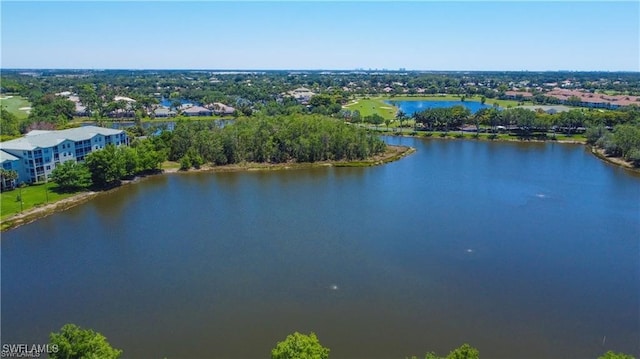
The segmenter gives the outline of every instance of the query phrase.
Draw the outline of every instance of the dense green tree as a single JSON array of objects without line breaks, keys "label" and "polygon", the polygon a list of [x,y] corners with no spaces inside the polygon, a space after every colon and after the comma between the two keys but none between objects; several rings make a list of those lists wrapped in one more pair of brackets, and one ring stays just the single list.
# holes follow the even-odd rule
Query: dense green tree
[{"label": "dense green tree", "polygon": [[91,173],[92,182],[97,186],[104,187],[116,184],[124,177],[126,172],[125,165],[123,158],[119,153],[118,149],[113,145],[109,144],[104,149],[92,152],[85,157],[85,162]]},{"label": "dense green tree", "polygon": [[565,129],[568,134],[574,133],[576,128],[583,126],[586,118],[582,110],[573,110],[568,111],[560,113],[559,116],[558,122],[561,127]]},{"label": "dense green tree", "polygon": [[138,166],[138,170],[141,172],[153,172],[159,170],[161,166],[162,162],[164,162],[166,158],[164,152],[156,150],[156,147],[152,141],[148,139],[134,141],[132,146],[135,150],[137,154]]},{"label": "dense green tree", "polygon": [[18,118],[13,114],[8,111],[3,107],[0,111],[0,129],[2,136],[12,137],[20,135],[20,122]]},{"label": "dense green tree", "polygon": [[364,122],[376,125],[379,125],[385,122],[386,120],[384,117],[376,113],[373,114],[368,116],[366,116],[363,118]]},{"label": "dense green tree", "polygon": [[[432,352],[426,353],[424,358],[427,359],[479,359],[479,351],[475,348],[467,344],[463,344],[462,346],[453,350],[445,357],[441,357]],[[415,356],[412,356],[411,359],[419,359]]]},{"label": "dense green tree", "polygon": [[293,115],[272,117],[258,116],[252,119],[241,118],[221,129],[216,127],[208,128],[199,121],[182,121],[178,123],[170,140],[170,152],[175,160],[183,159],[189,152],[190,161],[195,160],[194,154],[200,155],[203,160],[215,164],[228,164],[246,162],[260,162],[279,163],[292,161],[299,162],[312,162],[328,160],[350,160],[363,159],[382,152],[386,146],[383,141],[364,129],[346,124],[341,121],[321,116],[303,116]]},{"label": "dense green tree", "polygon": [[92,183],[91,178],[91,173],[85,164],[72,161],[65,161],[55,167],[50,176],[50,179],[58,184],[59,188],[64,191],[68,190],[71,191],[90,187]]},{"label": "dense green tree", "polygon": [[535,112],[527,109],[521,108],[514,108],[505,111],[511,111],[514,115],[515,121],[518,127],[520,127],[527,135],[531,131],[535,124]]},{"label": "dense green tree", "polygon": [[114,349],[108,342],[105,336],[90,329],[84,329],[74,324],[65,324],[59,332],[50,333],[50,345],[58,348],[57,352],[49,353],[49,358],[54,359],[90,359],[94,358],[107,359],[118,359],[122,354],[122,350]]},{"label": "dense green tree", "polygon": [[621,155],[624,159],[629,159],[629,155],[635,150],[640,150],[640,127],[631,125],[625,125],[618,125],[614,127],[613,139],[616,146],[620,149]]},{"label": "dense green tree", "polygon": [[306,335],[295,332],[295,333],[288,335],[285,340],[277,343],[276,347],[272,349],[271,356],[272,359],[328,359],[330,350],[329,349],[321,345],[317,337],[313,332],[308,335]]},{"label": "dense green tree", "polygon": [[74,103],[63,97],[52,94],[48,94],[39,98],[33,102],[32,109],[28,120],[30,123],[37,122],[42,122],[51,123],[60,126],[65,125],[68,121],[72,119],[75,113],[75,107]]},{"label": "dense green tree", "polygon": [[192,166],[192,163],[190,158],[188,155],[184,155],[179,161],[180,165],[180,170],[185,171],[189,170]]},{"label": "dense green tree", "polygon": [[481,108],[472,116],[471,117],[473,123],[476,128],[476,136],[478,136],[480,132],[480,125],[486,122],[486,118],[488,115],[488,109],[486,108]]},{"label": "dense green tree", "polygon": [[586,130],[584,135],[585,135],[588,144],[595,144],[607,131],[607,129],[603,126],[593,126],[595,127],[590,127]]},{"label": "dense green tree", "polygon": [[122,177],[127,177],[131,178],[141,171],[141,166],[140,168],[139,161],[138,152],[134,148],[125,146],[117,147],[116,156],[120,158],[120,161],[123,166],[123,173]]},{"label": "dense green tree", "polygon": [[461,347],[457,348],[452,351],[447,355],[446,359],[479,359],[479,351],[475,348],[471,347],[470,345],[465,343]]},{"label": "dense green tree", "polygon": [[0,168],[0,178],[1,188],[2,190],[9,189],[14,189],[17,183],[16,182],[18,178],[18,173],[14,170],[7,170],[3,168]]},{"label": "dense green tree", "polygon": [[631,355],[623,353],[610,351],[608,351],[602,355],[597,358],[600,359],[635,359],[635,357]]}]

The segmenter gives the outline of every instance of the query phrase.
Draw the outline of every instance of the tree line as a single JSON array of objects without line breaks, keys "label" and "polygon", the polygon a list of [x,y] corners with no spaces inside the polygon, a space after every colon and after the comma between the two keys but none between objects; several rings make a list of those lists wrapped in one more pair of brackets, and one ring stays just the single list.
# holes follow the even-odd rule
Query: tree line
[{"label": "tree line", "polygon": [[[53,126],[59,129],[71,118],[75,111],[72,103],[53,94],[65,91],[74,91],[96,120],[102,119],[111,111],[124,110],[128,117],[143,118],[162,96],[178,104],[183,100],[202,103],[221,102],[235,107],[240,114],[249,115],[256,113],[275,115],[310,112],[327,115],[337,115],[346,101],[354,96],[381,95],[388,96],[407,95],[451,94],[463,96],[481,95],[484,100],[504,97],[504,93],[512,88],[514,84],[526,85],[534,94],[533,103],[555,103],[555,99],[547,97],[536,89],[546,83],[557,83],[570,80],[562,86],[595,92],[610,91],[631,95],[640,93],[640,78],[631,73],[529,72],[481,72],[460,73],[452,72],[430,73],[399,71],[363,71],[332,73],[313,71],[294,73],[287,71],[270,71],[239,73],[216,73],[185,71],[135,71],[113,70],[103,71],[81,70],[42,70],[27,75],[21,71],[8,70],[2,72],[0,92],[20,94],[31,102],[33,109],[31,115],[20,124],[19,131],[25,134],[27,127],[47,129],[42,126]],[[303,85],[318,95],[312,98],[308,107],[287,96],[287,92]],[[118,95],[134,98],[136,103],[127,103],[113,100]],[[8,135],[12,130],[2,132]]]},{"label": "tree line", "polygon": [[[112,347],[105,336],[90,329],[85,329],[74,324],[65,324],[59,331],[50,333],[50,342],[47,348],[50,359],[71,359],[92,358],[115,359],[122,357],[123,351]],[[282,341],[278,342],[271,352],[271,359],[329,359],[330,349],[322,345],[315,333],[305,334],[296,332],[289,335]],[[433,351],[425,354],[424,359],[480,359],[479,350],[467,344],[463,345],[453,350],[447,355],[443,357],[436,355]],[[607,351],[597,359],[634,359],[633,355],[611,351]],[[417,359],[417,355],[410,358]]]},{"label": "tree line", "polygon": [[120,184],[120,180],[132,178],[139,174],[158,171],[165,160],[179,161],[182,169],[197,168],[207,163],[212,166],[243,163],[273,163],[362,160],[384,152],[386,148],[384,141],[364,129],[324,116],[317,115],[301,116],[282,116],[242,118],[231,122],[178,120],[173,131],[165,130],[148,138],[134,140],[130,147],[108,145],[103,149],[92,152],[86,156],[84,162],[67,161],[59,165],[52,171],[50,179],[58,184],[61,190],[80,190],[90,187],[105,188]]},{"label": "tree line", "polygon": [[158,149],[167,150],[169,160],[180,161],[183,167],[197,167],[205,163],[220,165],[243,163],[247,162],[270,163],[305,162],[355,160],[361,160],[384,152],[386,145],[381,139],[365,130],[325,116],[317,115],[291,115],[287,116],[259,116],[252,118],[240,118],[229,124],[221,125],[217,122],[208,122],[183,120],[178,121],[173,132],[166,131],[153,139]]},{"label": "tree line", "polygon": [[615,157],[620,157],[627,161],[631,162],[636,167],[640,167],[640,126],[627,124],[616,125],[611,132],[603,126],[597,126],[588,128],[585,134],[588,143],[604,150],[607,155]]},{"label": "tree line", "polygon": [[413,114],[413,119],[425,129],[442,131],[467,125],[475,125],[479,131],[481,125],[494,130],[498,126],[515,126],[521,129],[532,131],[546,131],[553,129],[570,134],[575,133],[578,128],[594,127],[601,126],[611,128],[619,124],[640,125],[640,108],[632,107],[623,110],[609,111],[585,111],[577,109],[551,114],[541,111],[533,111],[522,108],[516,108],[500,109],[496,107],[482,108],[472,115],[468,110],[460,105],[447,108],[430,108]]}]

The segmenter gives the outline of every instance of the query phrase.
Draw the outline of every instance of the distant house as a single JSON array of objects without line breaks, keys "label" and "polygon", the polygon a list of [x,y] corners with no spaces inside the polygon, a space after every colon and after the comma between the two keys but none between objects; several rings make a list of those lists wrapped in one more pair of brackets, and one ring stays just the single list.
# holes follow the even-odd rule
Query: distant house
[{"label": "distant house", "polygon": [[68,91],[63,91],[65,92],[56,93],[57,96],[65,97],[70,101],[74,103],[75,107],[75,116],[90,116],[90,112],[88,110],[86,106],[81,103],[79,96],[72,93]]},{"label": "distant house", "polygon": [[561,112],[565,112],[571,110],[571,108],[563,105],[530,105],[526,106],[520,106],[518,107],[522,108],[537,112],[540,111],[544,112],[548,114],[555,114]]},{"label": "distant house", "polygon": [[231,115],[237,110],[233,107],[229,106],[222,103],[214,103],[207,106],[217,115]]},{"label": "distant house", "polygon": [[75,102],[75,115],[78,116],[89,116],[90,114],[86,107],[79,102]]},{"label": "distant house", "polygon": [[176,112],[167,107],[163,106],[159,106],[153,110],[152,113],[156,118],[163,118],[172,117],[176,115]]},{"label": "distant house", "polygon": [[191,106],[186,108],[181,112],[186,116],[211,116],[213,113],[213,111],[208,109],[204,107],[199,106],[195,105],[197,106]]},{"label": "distant house", "polygon": [[311,97],[315,95],[315,93],[308,89],[304,87],[300,87],[288,92],[288,94],[298,101],[299,103],[304,104],[308,104]]},{"label": "distant house", "polygon": [[579,90],[571,90],[555,88],[544,95],[558,99],[560,103],[565,103],[572,102],[572,104],[590,108],[608,108],[615,109],[626,106],[634,105],[640,105],[640,96],[613,95],[609,96],[603,94],[586,92]]},{"label": "distant house", "polygon": [[526,99],[531,99],[533,98],[533,94],[528,92],[508,91],[506,91],[504,95],[507,99],[521,100]]},{"label": "distant house", "polygon": [[18,182],[28,182],[32,183],[45,181],[58,164],[68,161],[83,161],[86,155],[96,150],[102,149],[109,144],[119,146],[128,144],[128,139],[125,131],[92,126],[86,126],[66,130],[54,131],[35,130],[28,133],[23,137],[0,143],[0,161],[2,168],[16,171],[18,175]]}]

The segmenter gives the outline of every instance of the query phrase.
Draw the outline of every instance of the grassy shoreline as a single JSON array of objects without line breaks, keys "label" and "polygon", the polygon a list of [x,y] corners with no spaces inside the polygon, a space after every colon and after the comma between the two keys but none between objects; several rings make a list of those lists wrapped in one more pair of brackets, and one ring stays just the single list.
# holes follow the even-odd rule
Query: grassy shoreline
[{"label": "grassy shoreline", "polygon": [[[199,169],[194,169],[187,171],[179,171],[179,164],[172,162],[164,162],[163,171],[157,175],[176,174],[187,174],[203,172],[228,172],[284,170],[329,167],[367,167],[380,165],[399,160],[415,152],[415,148],[402,146],[387,145],[387,149],[384,154],[376,156],[366,160],[356,161],[327,161],[311,163],[284,163],[280,164],[258,163],[245,163],[222,166],[204,166]],[[33,204],[31,208],[17,213],[2,216],[1,231],[9,230],[45,217],[54,213],[68,209],[92,199],[99,195],[105,195],[120,188],[116,187],[108,190],[98,192],[86,191],[74,193],[56,197],[50,187],[48,205],[43,202]],[[467,140],[528,143],[535,142],[545,142],[586,145],[586,141],[574,138],[570,139],[562,138],[541,140],[535,139],[525,140],[506,135],[493,139],[489,139],[487,134],[481,134],[477,139],[474,134],[466,133],[461,138],[458,131],[449,133],[445,136],[440,136],[438,132],[433,132],[431,136],[417,135],[407,132],[403,133],[395,132],[386,133],[384,135],[414,137],[438,140]],[[591,147],[590,152],[599,159],[613,165],[640,174],[640,169],[634,167],[629,163],[619,158],[606,156],[601,150]],[[2,194],[3,203],[19,193],[17,189]],[[136,179],[132,181],[125,181],[123,185],[135,184],[139,181]]]},{"label": "grassy shoreline", "polygon": [[[398,160],[414,152],[413,148],[409,147],[388,145],[385,153],[366,160],[354,161],[327,161],[311,163],[286,163],[280,164],[258,163],[246,163],[222,166],[204,166],[197,170],[179,171],[174,163],[168,162],[159,175],[174,173],[186,174],[200,172],[229,172],[252,171],[281,170],[326,167],[366,167],[380,165]],[[50,198],[47,204],[42,203],[32,204],[29,208],[18,213],[2,214],[1,231],[9,230],[45,217],[57,212],[65,210],[90,200],[100,195],[105,195],[120,188],[120,186],[108,190],[96,192],[90,191],[73,193],[56,201]],[[18,189],[3,193],[3,202],[7,199],[18,194]],[[131,181],[124,181],[123,185],[136,184],[139,180],[135,179]],[[23,193],[32,188],[36,188],[40,186],[31,186],[22,189]]]}]

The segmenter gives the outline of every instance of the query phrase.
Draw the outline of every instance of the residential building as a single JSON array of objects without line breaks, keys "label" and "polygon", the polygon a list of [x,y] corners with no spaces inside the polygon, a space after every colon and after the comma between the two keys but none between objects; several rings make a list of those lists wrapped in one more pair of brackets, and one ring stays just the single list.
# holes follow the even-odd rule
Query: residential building
[{"label": "residential building", "polygon": [[153,116],[157,118],[163,118],[172,117],[176,116],[176,112],[172,110],[168,107],[162,106],[157,106],[152,112]]},{"label": "residential building", "polygon": [[109,144],[119,146],[128,144],[128,139],[125,131],[92,126],[81,127],[57,131],[51,131],[35,130],[28,133],[23,137],[0,143],[0,163],[4,169],[15,170],[18,174],[18,183],[24,182],[31,183],[42,182],[46,180],[57,165],[67,161],[83,161],[86,155],[96,150],[102,149]]},{"label": "residential building", "polygon": [[288,92],[288,94],[296,99],[299,103],[304,104],[308,104],[311,97],[315,95],[315,93],[308,89],[303,87],[300,87]]},{"label": "residential building", "polygon": [[211,116],[213,113],[213,111],[206,108],[199,106],[195,105],[186,108],[182,110],[182,114],[186,116]]},{"label": "residential building", "polygon": [[214,114],[219,115],[232,115],[236,110],[235,108],[224,104],[216,102],[207,106],[208,108],[213,110]]}]

